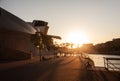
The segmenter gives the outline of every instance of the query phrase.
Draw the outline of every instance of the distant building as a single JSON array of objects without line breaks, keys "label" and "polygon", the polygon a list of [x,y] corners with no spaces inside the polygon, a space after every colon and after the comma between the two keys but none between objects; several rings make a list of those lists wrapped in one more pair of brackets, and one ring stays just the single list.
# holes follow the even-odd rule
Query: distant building
[{"label": "distant building", "polygon": [[87,43],[89,44],[83,44],[82,47],[85,47],[90,48],[88,47],[93,47],[93,44],[91,43]]},{"label": "distant building", "polygon": [[3,59],[25,59],[30,58],[31,54],[32,52],[32,54],[36,54],[37,52],[37,50],[31,42],[31,34],[34,34],[36,31],[33,27],[25,22],[21,19],[5,10],[1,8],[0,9],[0,60]]},{"label": "distant building", "polygon": [[87,43],[89,44],[83,44],[81,48],[83,52],[89,53],[93,53],[94,51],[94,45],[91,43]]}]

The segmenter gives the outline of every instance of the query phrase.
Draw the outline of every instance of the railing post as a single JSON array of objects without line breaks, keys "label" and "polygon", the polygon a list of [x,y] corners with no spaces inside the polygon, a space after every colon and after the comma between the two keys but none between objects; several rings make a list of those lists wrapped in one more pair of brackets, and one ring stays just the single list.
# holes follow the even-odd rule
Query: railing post
[{"label": "railing post", "polygon": [[105,57],[103,57],[104,61],[104,66],[106,69],[105,62]]},{"label": "railing post", "polygon": [[107,63],[107,70],[109,68],[108,65],[108,59],[106,59]]}]

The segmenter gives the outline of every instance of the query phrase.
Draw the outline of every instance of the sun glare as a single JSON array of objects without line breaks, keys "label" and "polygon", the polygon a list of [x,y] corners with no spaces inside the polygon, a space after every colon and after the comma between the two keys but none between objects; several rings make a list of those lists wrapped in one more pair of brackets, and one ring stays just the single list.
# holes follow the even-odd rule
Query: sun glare
[{"label": "sun glare", "polygon": [[78,46],[79,44],[81,47],[82,44],[87,43],[89,42],[88,38],[84,32],[70,32],[72,33],[68,34],[67,38],[67,42],[72,43],[74,43],[74,47]]}]

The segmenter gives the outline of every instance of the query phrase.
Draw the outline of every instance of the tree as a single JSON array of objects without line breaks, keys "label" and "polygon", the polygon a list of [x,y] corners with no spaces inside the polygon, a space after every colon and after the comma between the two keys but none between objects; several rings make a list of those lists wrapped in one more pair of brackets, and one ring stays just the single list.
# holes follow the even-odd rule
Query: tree
[{"label": "tree", "polygon": [[42,60],[41,57],[42,59],[41,54],[41,50],[44,48],[48,50],[48,51],[52,49],[54,49],[53,40],[53,38],[60,39],[62,38],[58,36],[46,35],[40,32],[36,32],[36,33],[31,35],[31,40],[34,45],[34,46],[39,48],[40,60],[41,61]]}]

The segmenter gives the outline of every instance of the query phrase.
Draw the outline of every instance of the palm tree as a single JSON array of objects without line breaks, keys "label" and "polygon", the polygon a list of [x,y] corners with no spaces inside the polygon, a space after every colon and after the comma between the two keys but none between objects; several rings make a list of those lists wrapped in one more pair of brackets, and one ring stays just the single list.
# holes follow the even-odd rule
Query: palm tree
[{"label": "palm tree", "polygon": [[32,24],[36,30],[37,32],[32,36],[34,37],[30,37],[34,39],[32,39],[35,46],[37,45],[39,47],[40,61],[41,59],[41,51],[43,48],[47,48],[45,49],[50,50],[53,45],[53,39],[51,38],[55,38],[60,39],[62,38],[58,36],[47,35],[48,29],[49,29],[48,22],[43,21],[39,20],[33,20]]},{"label": "palm tree", "polygon": [[40,32],[36,32],[36,33],[31,35],[31,40],[35,47],[38,47],[39,49],[40,61],[42,60],[41,51],[43,48],[46,48],[48,51],[51,50],[52,46],[53,48],[53,38],[60,39],[62,38],[58,36],[48,35],[46,35]]}]

